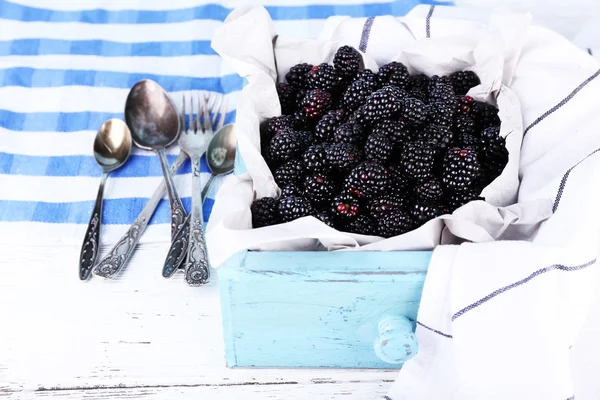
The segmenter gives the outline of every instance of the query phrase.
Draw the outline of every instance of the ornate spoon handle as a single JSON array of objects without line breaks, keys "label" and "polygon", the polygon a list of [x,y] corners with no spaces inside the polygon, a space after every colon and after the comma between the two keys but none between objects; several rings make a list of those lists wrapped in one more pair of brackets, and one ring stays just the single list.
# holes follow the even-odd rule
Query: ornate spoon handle
[{"label": "ornate spoon handle", "polygon": [[89,278],[93,265],[97,258],[99,247],[99,242],[102,213],[103,195],[104,187],[108,174],[106,171],[102,175],[96,200],[84,238],[80,254],[79,273],[80,280],[86,280]]},{"label": "ornate spoon handle", "polygon": [[191,159],[193,172],[192,177],[192,204],[188,250],[187,258],[185,266],[185,278],[188,285],[193,286],[198,286],[207,282],[209,278],[209,267],[203,225],[203,213],[202,209],[203,205],[201,193],[200,168],[200,157],[194,155]]},{"label": "ornate spoon handle", "polygon": [[[159,202],[164,195],[166,190],[166,184],[164,179],[158,187],[142,211],[131,226],[119,241],[105,257],[94,267],[93,271],[94,275],[100,276],[106,278],[111,278],[120,271],[127,262],[131,256]],[[181,152],[171,167],[171,173],[176,173],[188,156],[183,152]]]},{"label": "ornate spoon handle", "polygon": [[188,248],[190,227],[190,222],[191,214],[189,214],[184,221],[182,229],[177,233],[173,239],[163,266],[162,275],[163,277],[168,278],[174,274],[180,266],[186,257]]}]

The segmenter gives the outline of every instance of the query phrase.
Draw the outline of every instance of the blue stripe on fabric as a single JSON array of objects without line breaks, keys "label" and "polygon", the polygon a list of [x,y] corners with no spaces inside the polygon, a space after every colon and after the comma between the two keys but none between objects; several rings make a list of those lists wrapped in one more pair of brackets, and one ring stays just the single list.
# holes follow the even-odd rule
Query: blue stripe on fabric
[{"label": "blue stripe on fabric", "polygon": [[[123,112],[117,113],[93,112],[73,112],[69,113],[51,112],[25,113],[21,113],[0,109],[0,126],[10,130],[19,131],[58,132],[74,132],[88,130],[96,130],[107,120],[113,118],[124,119]],[[235,121],[235,110],[226,113],[225,122],[227,124]]]},{"label": "blue stripe on fabric", "polygon": [[[63,203],[33,202],[27,201],[10,201],[0,200],[0,220],[10,222],[30,221],[48,223],[65,223],[88,224],[95,201],[86,201]],[[105,199],[103,203],[103,209],[102,224],[131,224],[142,210],[147,202],[148,198],[125,198],[123,199]],[[152,224],[159,224],[170,223],[169,200],[163,199],[159,204],[150,222]],[[206,223],[214,204],[214,199],[206,198],[203,209],[204,218]],[[191,205],[191,197],[180,198],[188,213]]]},{"label": "blue stripe on fabric", "polygon": [[[127,10],[111,11],[99,9],[92,10],[70,11],[43,9],[14,3],[7,1],[0,1],[0,18],[30,22],[36,21],[59,22],[81,22],[93,24],[145,24],[185,22],[200,19],[223,21],[233,9],[215,4],[208,4],[184,9],[166,10]],[[418,4],[448,4],[447,2],[431,0],[397,0],[397,1],[367,4],[345,5],[274,6],[265,6],[266,9],[274,20],[324,19],[336,15],[342,15],[352,17],[367,17],[385,15],[404,15]]]},{"label": "blue stripe on fabric", "polygon": [[0,41],[0,56],[25,56],[58,54],[77,55],[92,55],[108,57],[153,56],[171,57],[197,55],[214,55],[218,54],[211,48],[211,42],[205,40],[183,41],[153,42],[128,43],[100,40],[80,40],[44,39],[18,39],[7,41]]},{"label": "blue stripe on fabric", "polygon": [[35,88],[44,87],[79,86],[105,87],[129,89],[137,82],[144,79],[153,79],[167,91],[202,90],[224,93],[228,93],[241,90],[243,86],[243,78],[236,74],[224,75],[220,77],[196,77],[169,75],[163,75],[106,71],[51,69],[40,69],[25,67],[0,69],[0,87],[15,86]]},{"label": "blue stripe on fabric", "polygon": [[[0,174],[11,175],[34,176],[69,177],[81,176],[88,177],[100,177],[102,172],[92,156],[37,156],[19,155],[0,152]],[[111,172],[110,176],[117,178],[149,177],[162,176],[162,171],[158,158],[154,156],[131,155],[122,167]],[[191,173],[190,161],[186,161],[179,170],[179,174]],[[211,173],[204,155],[201,159],[201,172]],[[176,157],[175,155],[167,155],[168,163],[172,164]]]}]

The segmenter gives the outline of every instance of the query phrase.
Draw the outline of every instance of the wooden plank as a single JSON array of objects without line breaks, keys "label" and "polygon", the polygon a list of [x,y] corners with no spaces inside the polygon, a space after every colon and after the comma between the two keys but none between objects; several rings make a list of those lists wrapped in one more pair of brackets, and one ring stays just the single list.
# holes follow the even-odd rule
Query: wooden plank
[{"label": "wooden plank", "polygon": [[180,274],[168,280],[161,277],[161,268],[168,244],[146,244],[138,251],[119,279],[112,281],[93,279],[88,282],[80,282],[77,275],[78,246],[47,247],[0,246],[0,344],[0,392],[57,388],[138,386],[217,385],[237,383],[270,383],[293,382],[309,386],[314,382],[377,382],[394,380],[398,372],[389,370],[330,370],[228,369],[225,365],[218,287],[214,281],[206,287],[194,288],[186,287]]}]

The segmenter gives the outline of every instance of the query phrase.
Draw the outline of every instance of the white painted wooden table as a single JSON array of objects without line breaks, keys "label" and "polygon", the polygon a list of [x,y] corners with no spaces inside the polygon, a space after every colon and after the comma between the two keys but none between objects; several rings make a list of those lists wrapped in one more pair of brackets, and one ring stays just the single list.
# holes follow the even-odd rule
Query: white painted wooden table
[{"label": "white painted wooden table", "polygon": [[[160,262],[165,256],[165,244],[145,245],[137,252],[120,279],[113,281],[92,280],[85,283],[78,281],[76,263],[79,250],[78,246],[53,248],[0,247],[0,398],[18,399],[41,398],[82,399],[119,398],[168,399],[229,399],[243,396],[245,400],[262,399],[381,399],[398,374],[394,371],[372,370],[261,370],[227,369],[224,360],[218,288],[214,280],[208,287],[190,288],[184,284],[180,274],[167,281],[160,276]],[[600,370],[600,348],[595,342],[600,335],[600,323],[591,322],[573,349],[577,400],[600,398],[600,385],[594,377],[594,371]],[[591,315],[600,315],[600,304]]]}]

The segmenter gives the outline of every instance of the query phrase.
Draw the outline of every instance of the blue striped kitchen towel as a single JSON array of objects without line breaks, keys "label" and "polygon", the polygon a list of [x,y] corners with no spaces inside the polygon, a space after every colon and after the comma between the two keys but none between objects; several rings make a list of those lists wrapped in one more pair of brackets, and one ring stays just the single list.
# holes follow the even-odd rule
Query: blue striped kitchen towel
[{"label": "blue striped kitchen towel", "polygon": [[[0,0],[0,153],[0,234],[4,243],[25,242],[80,244],[91,213],[101,173],[92,156],[93,139],[101,123],[110,117],[123,118],[124,103],[130,87],[141,79],[150,78],[162,85],[179,105],[182,92],[205,90],[223,93],[230,106],[226,122],[234,122],[236,97],[242,86],[242,79],[224,66],[210,44],[212,35],[236,4],[230,1],[225,6],[200,0],[180,0],[175,3],[158,0],[97,0],[50,2],[43,0]],[[153,153],[135,148],[127,164],[110,174],[105,192],[102,243],[114,243],[138,215],[162,178],[159,161]],[[431,0],[364,1],[360,3],[352,0],[327,0],[325,5],[312,0],[290,2],[284,0],[268,0],[267,9],[275,21],[279,33],[286,36],[311,37],[318,33],[328,17],[338,15],[357,17],[384,15],[403,15],[420,3],[436,3]],[[169,201],[164,197],[141,242],[169,240]],[[188,211],[191,199],[190,168],[188,162],[175,178],[179,193]],[[204,215],[208,219],[213,203],[212,192],[206,202]],[[168,150],[171,163],[179,151],[176,145]],[[209,175],[208,166],[203,162],[202,177],[205,182]]]}]

